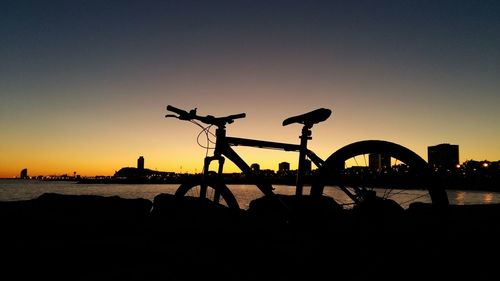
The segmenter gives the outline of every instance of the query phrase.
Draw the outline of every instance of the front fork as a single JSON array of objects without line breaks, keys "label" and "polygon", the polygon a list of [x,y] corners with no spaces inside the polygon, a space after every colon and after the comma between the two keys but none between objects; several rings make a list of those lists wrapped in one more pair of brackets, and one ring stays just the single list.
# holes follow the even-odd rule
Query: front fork
[{"label": "front fork", "polygon": [[214,188],[213,201],[219,204],[220,198],[220,191],[216,187],[223,179],[223,168],[225,160],[224,156],[219,155],[217,156],[211,156],[205,157],[204,162],[204,166],[203,170],[202,181],[200,185],[200,198],[207,198],[207,192],[208,182],[210,178],[210,171],[209,169],[211,162],[217,160],[219,165],[218,166],[218,171],[215,179]]}]

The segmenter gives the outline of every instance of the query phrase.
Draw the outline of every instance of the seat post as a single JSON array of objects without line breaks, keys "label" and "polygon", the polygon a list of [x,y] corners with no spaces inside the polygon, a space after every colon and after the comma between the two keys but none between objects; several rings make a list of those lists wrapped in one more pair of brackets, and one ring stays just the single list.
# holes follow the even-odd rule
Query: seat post
[{"label": "seat post", "polygon": [[312,139],[311,134],[312,136],[312,132],[311,129],[313,125],[308,124],[304,124],[300,138],[301,141],[300,144],[299,158],[297,175],[296,184],[296,195],[303,195],[303,189],[305,174],[305,166],[307,147],[307,142]]}]

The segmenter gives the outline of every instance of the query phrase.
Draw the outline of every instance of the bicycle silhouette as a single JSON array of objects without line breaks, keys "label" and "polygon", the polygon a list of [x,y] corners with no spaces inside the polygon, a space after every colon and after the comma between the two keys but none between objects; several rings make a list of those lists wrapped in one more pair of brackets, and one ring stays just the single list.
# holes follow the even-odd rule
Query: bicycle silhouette
[{"label": "bicycle silhouette", "polygon": [[[395,201],[402,206],[407,206],[411,203],[416,202],[426,201],[438,206],[448,205],[448,199],[446,191],[432,181],[429,165],[420,156],[408,149],[398,144],[380,140],[368,140],[352,143],[336,151],[324,160],[307,148],[308,141],[312,139],[312,126],[328,119],[332,113],[330,109],[320,108],[304,114],[291,117],[283,121],[283,126],[294,124],[302,125],[299,144],[283,143],[243,138],[231,137],[226,135],[226,126],[233,123],[236,119],[245,118],[245,113],[219,117],[197,115],[196,109],[187,111],[168,105],[167,110],[177,114],[168,114],[164,117],[172,117],[195,123],[203,129],[200,133],[212,134],[215,138],[213,155],[205,157],[202,175],[199,179],[182,183],[174,195],[181,196],[193,196],[206,199],[231,208],[240,208],[236,198],[224,182],[223,175],[223,169],[226,157],[232,161],[243,173],[250,183],[256,185],[265,196],[275,196],[274,189],[270,182],[252,170],[250,166],[233,150],[231,146],[242,146],[298,152],[299,156],[297,173],[295,185],[295,196],[304,196],[305,172],[305,164],[308,159],[318,167],[317,171],[311,176],[311,186],[309,196],[323,196],[325,187],[333,186],[339,188],[353,201],[345,204],[359,205],[368,202],[374,198]],[[373,181],[375,176],[388,170],[375,172],[368,169],[346,169],[345,161],[370,154],[388,157],[404,164],[405,179],[411,179],[400,183],[415,186],[411,189],[394,188],[392,184],[382,188],[379,181]],[[210,164],[214,161],[218,161],[218,171],[214,177],[210,171]],[[209,131],[212,126],[216,126],[215,135]],[[196,120],[208,125],[205,127],[196,122]],[[416,188],[426,192],[415,192]]]}]

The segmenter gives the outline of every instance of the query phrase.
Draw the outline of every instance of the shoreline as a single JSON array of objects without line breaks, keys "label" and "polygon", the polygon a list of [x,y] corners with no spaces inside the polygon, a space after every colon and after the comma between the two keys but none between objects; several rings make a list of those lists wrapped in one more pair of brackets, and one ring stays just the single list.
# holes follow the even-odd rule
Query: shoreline
[{"label": "shoreline", "polygon": [[[28,181],[67,182],[73,182],[76,184],[100,184],[98,185],[117,184],[131,185],[142,184],[182,184],[184,181],[180,179],[160,179],[156,180],[140,179],[122,179],[118,178],[102,179],[79,179],[81,180],[73,179],[31,179],[9,178],[0,178],[0,180],[7,180],[11,181],[20,180]],[[453,187],[448,186],[444,186],[444,190],[461,191],[495,192],[500,193],[500,185],[497,186],[489,185],[485,187],[478,184],[466,184],[462,183],[462,187],[461,184],[452,183]],[[238,184],[245,185],[255,185],[252,181],[244,180],[230,180],[224,181],[225,184],[230,185]],[[269,182],[273,185],[295,186],[295,182],[292,180],[276,180]],[[399,186],[404,186],[408,189],[422,189],[418,187],[413,188],[403,184],[393,184],[391,185],[378,185],[382,188],[386,187],[389,188],[396,188]],[[305,183],[305,186],[310,186],[310,183]]]}]

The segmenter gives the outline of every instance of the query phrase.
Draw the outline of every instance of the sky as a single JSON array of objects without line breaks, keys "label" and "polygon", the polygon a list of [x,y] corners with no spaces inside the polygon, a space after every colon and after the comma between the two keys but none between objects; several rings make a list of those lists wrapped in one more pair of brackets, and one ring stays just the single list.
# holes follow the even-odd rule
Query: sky
[{"label": "sky", "polygon": [[[15,177],[25,167],[31,176],[42,175],[79,174],[84,176],[111,175],[122,167],[135,166],[138,156],[145,156],[145,168],[178,172],[200,172],[206,151],[197,144],[198,126],[175,119],[164,119],[167,104],[186,109],[197,108],[200,115],[222,116],[244,112],[248,116],[228,126],[228,135],[283,142],[299,143],[300,125],[281,126],[283,119],[319,108],[328,108],[334,111],[330,119],[314,126],[309,148],[324,159],[338,149],[352,142],[369,139],[382,139],[403,145],[427,160],[427,146],[443,143],[457,144],[460,148],[460,160],[500,160],[500,5],[499,1],[245,1],[49,1],[0,1],[0,177]],[[235,148],[248,163],[259,163],[262,168],[276,170],[279,162],[286,161],[296,168],[297,155],[293,153],[245,148]],[[227,171],[237,171],[230,164]]]}]

